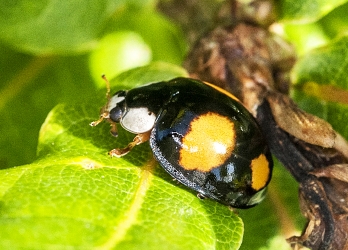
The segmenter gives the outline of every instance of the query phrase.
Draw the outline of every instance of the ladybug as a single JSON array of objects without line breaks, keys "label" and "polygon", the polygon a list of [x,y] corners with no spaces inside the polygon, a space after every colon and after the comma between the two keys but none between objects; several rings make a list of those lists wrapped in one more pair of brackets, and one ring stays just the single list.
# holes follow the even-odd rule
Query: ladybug
[{"label": "ladybug", "polygon": [[248,208],[257,204],[264,198],[266,187],[271,178],[273,164],[271,154],[260,129],[255,119],[234,95],[212,84],[188,78],[181,77],[168,81],[147,84],[127,91],[123,90],[116,92],[111,98],[107,91],[108,101],[101,111],[100,119],[89,125],[95,126],[105,119],[111,123],[111,133],[117,137],[117,126],[119,122],[124,129],[136,135],[133,141],[125,148],[111,150],[109,154],[113,156],[120,157],[126,154],[135,146],[149,140],[154,157],[165,170],[174,178],[189,188],[197,191],[200,197],[207,197],[229,206],[237,208]]}]

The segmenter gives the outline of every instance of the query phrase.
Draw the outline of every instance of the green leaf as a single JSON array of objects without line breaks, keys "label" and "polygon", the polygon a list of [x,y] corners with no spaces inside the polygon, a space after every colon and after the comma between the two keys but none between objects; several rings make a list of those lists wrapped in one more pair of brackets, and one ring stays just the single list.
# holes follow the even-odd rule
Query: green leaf
[{"label": "green leaf", "polygon": [[319,19],[337,7],[347,2],[347,0],[333,0],[329,1],[321,0],[313,0],[315,1],[309,0],[300,1],[292,0],[285,0],[279,1],[277,3],[281,21],[286,22],[299,22],[304,23],[313,22]]},{"label": "green leaf", "polygon": [[64,57],[60,58],[48,57],[43,58],[37,57],[32,57],[14,52],[2,47],[0,55],[0,69],[1,73],[0,96],[0,130],[3,132],[0,138],[0,160],[1,168],[11,167],[26,164],[33,161],[36,157],[37,143],[38,134],[41,126],[50,110],[59,102],[82,102],[88,97],[96,95],[96,91],[88,70],[88,56]]},{"label": "green leaf", "polygon": [[316,48],[327,44],[330,40],[322,26],[317,22],[313,23],[303,24],[284,24],[284,30],[286,34],[288,40],[290,40],[296,50],[298,56],[301,56]]},{"label": "green leaf", "polygon": [[296,64],[293,70],[292,77],[294,83],[298,84],[302,84],[308,82],[314,82],[321,85],[330,84],[330,85],[344,89],[348,90],[348,80],[346,76],[346,73],[348,69],[348,63],[347,59],[348,53],[348,36],[343,36],[330,44],[324,47],[319,48],[309,53],[302,57]]},{"label": "green leaf", "polygon": [[[109,126],[105,123],[97,127],[89,127],[89,123],[98,118],[99,98],[87,98],[83,104],[60,104],[51,111],[40,131],[39,146],[39,159],[32,164],[0,171],[0,178],[4,181],[0,182],[0,248],[5,249],[79,248],[88,249],[97,247],[103,249],[158,249],[159,245],[162,249],[239,249],[243,234],[243,223],[237,215],[226,207],[213,201],[198,199],[195,194],[176,182],[153,160],[152,153],[147,143],[138,146],[126,156],[121,158],[111,158],[106,154],[111,148],[125,146],[135,136],[120,129],[117,140],[109,134]],[[151,71],[150,65],[144,69],[134,70],[111,82],[117,87],[129,85],[129,81],[122,82],[118,79],[135,79],[139,72],[146,78],[146,72],[150,72],[148,78],[155,80],[155,73],[161,66],[157,63]],[[175,65],[171,71],[170,66],[162,64],[161,79],[167,72],[167,77],[182,75]],[[106,95],[100,94],[100,100],[104,99]]]},{"label": "green leaf", "polygon": [[292,23],[287,22],[280,24],[284,29],[287,38],[295,47],[298,55],[301,56],[308,53],[312,50],[316,48],[330,44],[332,41],[332,39],[346,35],[348,30],[348,21],[346,17],[346,14],[348,10],[348,4],[346,3],[334,9],[329,13],[320,19],[315,22],[305,23]]},{"label": "green leaf", "polygon": [[163,61],[176,64],[181,64],[186,55],[187,49],[186,39],[183,34],[183,33],[176,24],[172,22],[167,18],[157,12],[146,9],[134,9],[128,8],[118,13],[109,25],[108,30],[109,32],[129,30],[138,33],[150,47],[152,51],[152,57],[153,61]]},{"label": "green leaf", "polygon": [[172,63],[180,65],[185,57],[186,47],[185,39],[182,33],[175,24],[170,22],[164,17],[157,12],[146,9],[125,8],[117,13],[114,19],[110,20],[108,24],[107,35],[102,38],[99,44],[90,56],[90,67],[94,78],[99,80],[102,73],[106,74],[110,78],[111,78],[124,71],[132,68],[145,65],[151,61],[160,61]]},{"label": "green leaf", "polygon": [[[348,3],[335,10],[317,23],[306,25],[286,25],[287,32],[293,32],[294,36],[290,35],[299,46],[303,46],[302,51],[303,56],[299,58],[292,71],[292,82],[296,85],[292,96],[301,108],[326,120],[340,133],[346,138],[348,138],[348,129],[346,123],[348,108],[348,82],[346,75],[348,68],[347,58],[348,54],[348,36],[344,33],[347,27],[345,15],[348,7]],[[325,45],[312,50],[302,45],[310,41],[311,33],[313,38],[323,37],[322,42]],[[338,37],[330,41],[329,36],[333,37],[339,35]],[[308,31],[308,33],[302,35],[301,31]],[[294,33],[297,28],[297,39]],[[320,41],[317,38],[316,42]]]},{"label": "green leaf", "polygon": [[[95,46],[100,35],[101,31],[114,12],[128,2],[133,4],[137,1],[118,0],[98,1],[82,1],[74,0],[66,1],[52,0],[30,1],[23,0],[14,2],[3,0],[0,3],[0,24],[1,28],[0,35],[0,39],[11,46],[21,50],[36,54],[69,54],[89,50]],[[147,5],[147,2],[141,1],[137,5]]]},{"label": "green leaf", "polygon": [[98,47],[90,54],[90,66],[92,75],[96,80],[100,80],[101,73],[106,74],[109,78],[113,78],[120,73],[132,68],[143,66],[150,63],[152,55],[151,49],[144,41],[140,35],[132,31],[121,31],[119,32],[111,33],[101,39]]},{"label": "green leaf", "polygon": [[346,77],[346,73],[348,69],[348,63],[347,59],[348,53],[348,36],[342,36],[326,46],[314,50],[302,57],[296,64],[292,73],[293,82],[296,83],[293,95],[294,98],[301,108],[326,120],[332,125],[334,129],[341,133],[346,138],[348,138],[348,128],[346,125],[348,110],[348,81]]},{"label": "green leaf", "polygon": [[327,15],[320,20],[319,21],[319,22],[325,31],[327,35],[333,38],[340,36],[348,31],[348,21],[347,17],[348,9],[348,5],[347,3],[341,6],[340,6],[332,11]]}]

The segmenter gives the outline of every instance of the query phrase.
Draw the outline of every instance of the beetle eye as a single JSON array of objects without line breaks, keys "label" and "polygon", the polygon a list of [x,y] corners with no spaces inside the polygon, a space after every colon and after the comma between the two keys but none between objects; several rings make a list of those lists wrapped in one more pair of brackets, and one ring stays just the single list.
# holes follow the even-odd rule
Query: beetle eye
[{"label": "beetle eye", "polygon": [[122,118],[123,112],[122,108],[119,106],[114,107],[116,108],[111,109],[110,113],[109,114],[110,119],[115,122],[120,122],[121,118]]}]

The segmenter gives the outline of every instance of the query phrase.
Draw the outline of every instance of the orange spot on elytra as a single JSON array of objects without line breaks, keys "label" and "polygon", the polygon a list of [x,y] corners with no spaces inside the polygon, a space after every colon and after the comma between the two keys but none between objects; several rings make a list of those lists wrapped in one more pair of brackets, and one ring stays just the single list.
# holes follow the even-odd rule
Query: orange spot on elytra
[{"label": "orange spot on elytra", "polygon": [[182,147],[180,151],[180,155],[179,164],[187,170],[193,170],[195,169],[204,172],[206,172],[224,163],[230,156],[235,146],[235,130],[233,121],[226,117],[213,112],[209,112],[196,118],[191,123],[188,132],[184,137],[182,141]]},{"label": "orange spot on elytra", "polygon": [[257,191],[265,187],[269,179],[270,175],[270,173],[269,162],[264,154],[262,154],[257,158],[253,159],[251,163],[252,175],[252,188]]}]

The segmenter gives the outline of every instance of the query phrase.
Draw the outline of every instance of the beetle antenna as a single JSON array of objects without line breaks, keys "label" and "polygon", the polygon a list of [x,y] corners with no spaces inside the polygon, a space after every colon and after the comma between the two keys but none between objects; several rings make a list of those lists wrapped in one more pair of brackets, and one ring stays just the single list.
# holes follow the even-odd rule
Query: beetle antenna
[{"label": "beetle antenna", "polygon": [[[96,126],[101,122],[108,117],[109,113],[107,110],[110,102],[111,97],[110,96],[110,83],[106,77],[104,73],[102,76],[102,77],[106,84],[107,91],[106,96],[107,100],[107,104],[101,109],[101,113],[99,119],[90,123],[90,126]],[[115,128],[111,130],[113,131],[116,130]],[[115,132],[116,134],[118,133],[116,132]]]},{"label": "beetle antenna", "polygon": [[110,83],[106,77],[104,73],[102,76],[102,77],[106,84],[107,91],[106,95],[107,101],[109,104],[110,96]]}]

